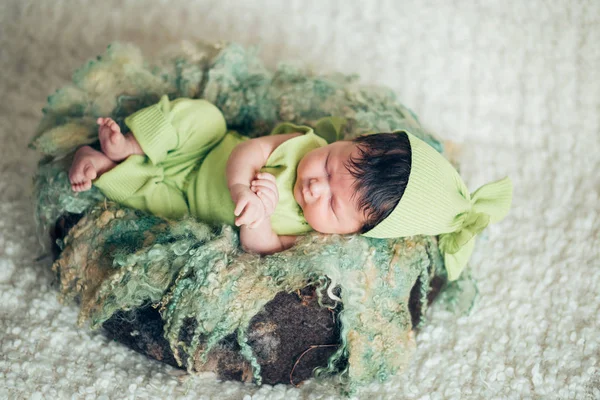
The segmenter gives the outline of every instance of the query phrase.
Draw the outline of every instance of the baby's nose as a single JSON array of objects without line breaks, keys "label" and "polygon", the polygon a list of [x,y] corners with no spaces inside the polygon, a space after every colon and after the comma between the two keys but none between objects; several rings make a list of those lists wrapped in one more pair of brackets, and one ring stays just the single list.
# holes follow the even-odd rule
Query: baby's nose
[{"label": "baby's nose", "polygon": [[325,195],[327,191],[326,182],[323,182],[325,181],[318,179],[314,178],[309,180],[311,194],[316,198],[320,198],[321,196]]}]

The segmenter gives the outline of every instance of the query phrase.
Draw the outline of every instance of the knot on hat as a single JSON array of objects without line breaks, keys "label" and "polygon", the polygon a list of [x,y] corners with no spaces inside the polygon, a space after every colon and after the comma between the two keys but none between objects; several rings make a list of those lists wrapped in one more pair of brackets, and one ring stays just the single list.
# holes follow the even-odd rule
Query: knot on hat
[{"label": "knot on hat", "polygon": [[484,185],[470,196],[470,210],[457,215],[456,219],[462,219],[459,227],[452,232],[440,234],[439,247],[443,254],[449,280],[456,280],[465,267],[473,251],[475,240],[471,240],[491,223],[499,221],[508,213],[512,197],[512,183],[509,178],[504,179]]},{"label": "knot on hat", "polygon": [[456,170],[438,151],[411,133],[408,128],[404,133],[408,136],[411,148],[410,176],[404,192],[391,214],[363,235],[374,238],[389,238],[419,235],[439,235],[439,246],[450,281],[457,279],[466,265],[474,249],[474,237],[482,231],[490,224],[501,220],[509,211],[512,198],[512,182],[507,178],[486,184],[471,194]]},{"label": "knot on hat", "polygon": [[477,212],[473,209],[456,217],[463,219],[461,226],[457,231],[440,235],[439,246],[444,253],[453,254],[457,253],[459,249],[469,242],[473,237],[483,231],[490,224],[490,216],[482,212]]}]

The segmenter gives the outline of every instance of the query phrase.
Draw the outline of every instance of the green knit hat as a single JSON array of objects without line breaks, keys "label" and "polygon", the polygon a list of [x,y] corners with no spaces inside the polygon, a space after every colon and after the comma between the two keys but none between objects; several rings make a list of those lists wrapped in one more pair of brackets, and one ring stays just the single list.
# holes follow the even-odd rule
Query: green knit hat
[{"label": "green knit hat", "polygon": [[391,214],[376,226],[362,235],[375,238],[392,238],[416,235],[439,235],[439,247],[443,255],[449,281],[457,279],[467,263],[473,251],[475,242],[474,237],[482,231],[489,223],[496,222],[505,217],[509,210],[512,197],[512,182],[508,177],[482,186],[471,195],[457,171],[443,156],[432,147],[412,134],[403,130],[408,136],[411,148],[411,169],[408,182],[403,196]]}]

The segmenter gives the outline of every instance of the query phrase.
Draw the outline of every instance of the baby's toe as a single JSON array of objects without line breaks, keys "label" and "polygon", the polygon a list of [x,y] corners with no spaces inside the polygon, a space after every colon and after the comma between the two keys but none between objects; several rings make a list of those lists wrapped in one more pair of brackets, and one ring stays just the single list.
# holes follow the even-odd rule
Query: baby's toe
[{"label": "baby's toe", "polygon": [[72,170],[69,174],[69,180],[72,185],[76,185],[80,183],[83,180],[80,171],[76,170]]},{"label": "baby's toe", "polygon": [[73,185],[72,186],[73,191],[78,192],[86,191],[90,189],[91,187],[91,181],[87,180],[85,181],[79,182]]},{"label": "baby's toe", "polygon": [[85,181],[80,185],[81,189],[81,191],[86,191],[90,189],[91,189],[92,184],[91,181]]}]

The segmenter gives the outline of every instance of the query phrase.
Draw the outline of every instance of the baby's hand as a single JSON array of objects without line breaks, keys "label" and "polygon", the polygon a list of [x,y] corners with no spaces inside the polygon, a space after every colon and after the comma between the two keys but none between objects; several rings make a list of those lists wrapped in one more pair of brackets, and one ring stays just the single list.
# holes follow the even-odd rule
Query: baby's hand
[{"label": "baby's hand", "polygon": [[246,185],[237,184],[230,189],[235,206],[234,214],[237,218],[235,220],[235,225],[238,226],[246,225],[250,228],[254,228],[264,220],[265,216],[265,208],[260,198]]},{"label": "baby's hand", "polygon": [[254,180],[251,183],[251,189],[260,199],[264,205],[265,213],[265,217],[268,217],[273,214],[278,203],[279,199],[278,191],[275,178],[272,174],[266,173],[257,173]]}]

